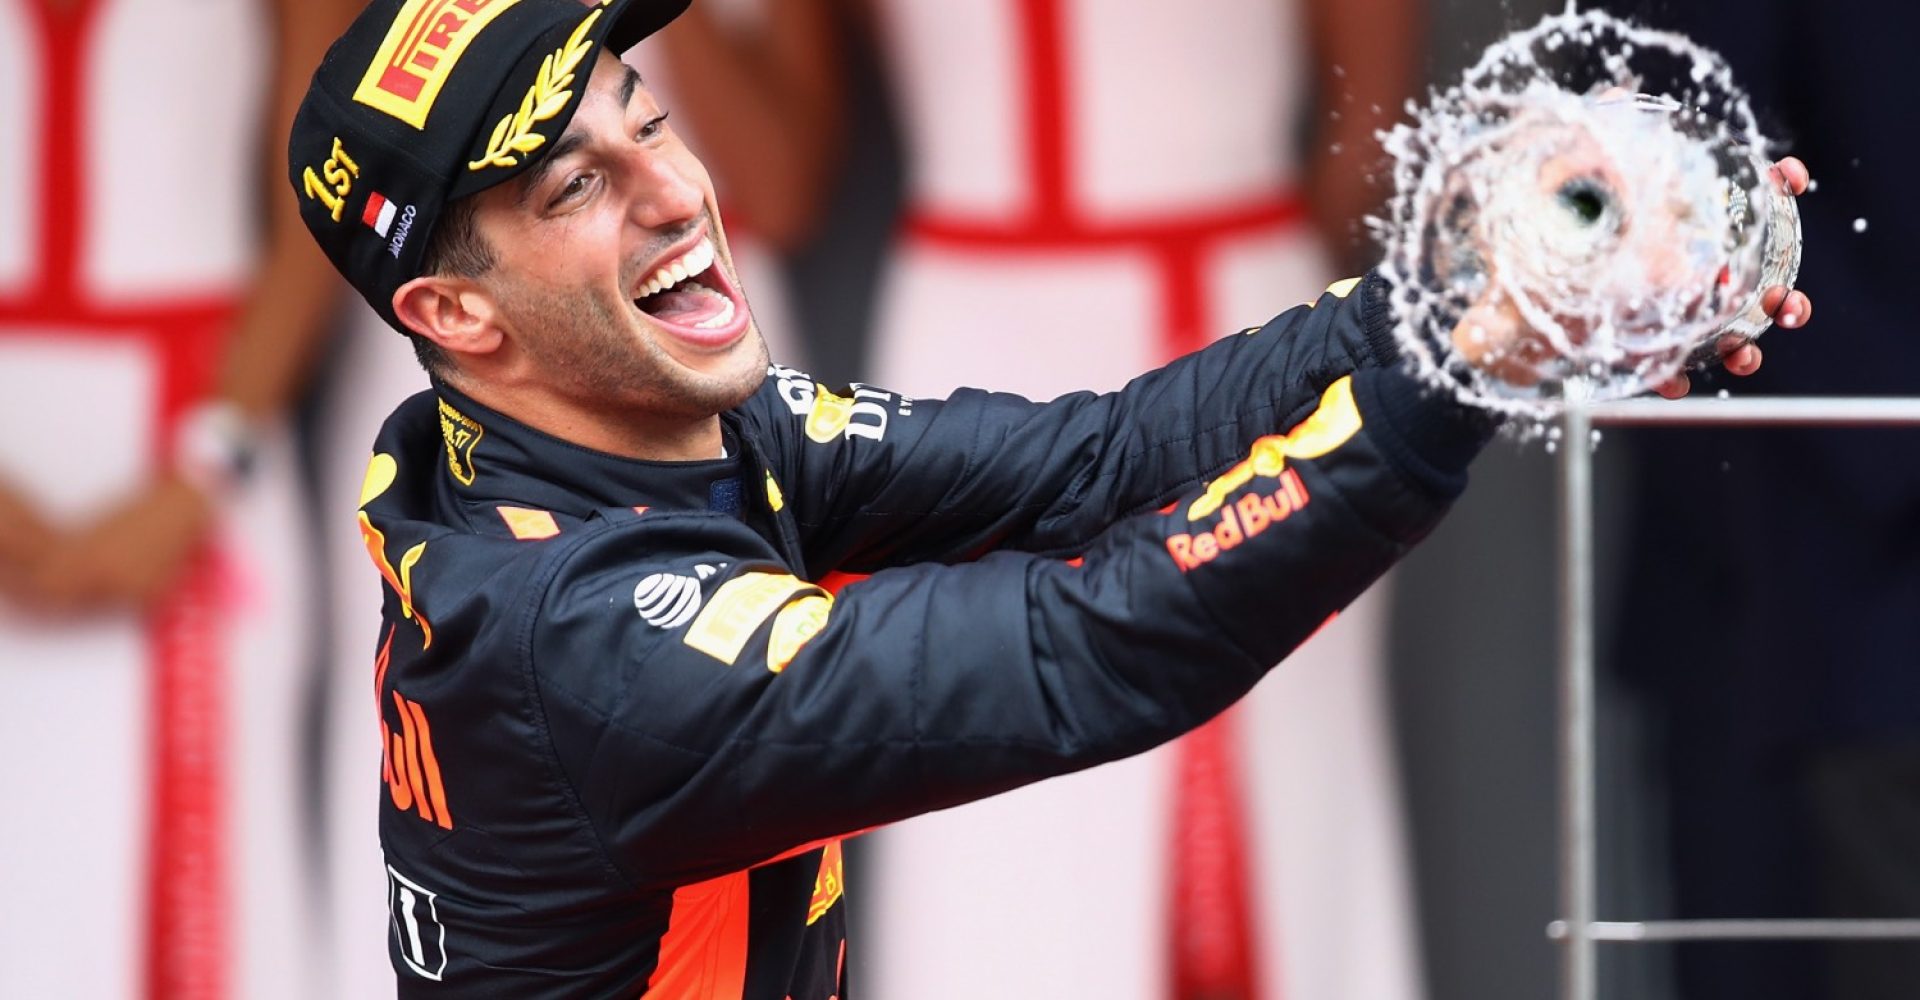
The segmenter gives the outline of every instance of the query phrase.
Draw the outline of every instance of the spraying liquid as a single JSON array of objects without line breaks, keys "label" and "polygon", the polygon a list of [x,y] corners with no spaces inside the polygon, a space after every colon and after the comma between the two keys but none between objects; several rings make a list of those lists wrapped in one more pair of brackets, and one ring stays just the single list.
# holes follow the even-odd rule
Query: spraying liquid
[{"label": "spraying liquid", "polygon": [[1570,8],[1496,44],[1455,84],[1382,138],[1394,162],[1396,193],[1385,220],[1373,220],[1387,250],[1382,270],[1395,287],[1392,303],[1402,348],[1426,377],[1472,404],[1521,417],[1547,419],[1570,400],[1604,401],[1640,394],[1697,362],[1717,358],[1723,337],[1756,338],[1771,322],[1760,302],[1764,288],[1793,283],[1801,250],[1797,208],[1766,156],[1767,145],[1724,60],[1683,37]]}]

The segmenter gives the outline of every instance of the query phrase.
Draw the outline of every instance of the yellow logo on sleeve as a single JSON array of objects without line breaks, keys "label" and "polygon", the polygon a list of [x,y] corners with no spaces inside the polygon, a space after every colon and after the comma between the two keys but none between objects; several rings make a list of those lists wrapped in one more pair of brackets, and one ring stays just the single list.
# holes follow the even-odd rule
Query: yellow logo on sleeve
[{"label": "yellow logo on sleeve", "polygon": [[804,590],[818,591],[817,587],[790,575],[764,572],[744,573],[728,581],[719,588],[687,629],[684,644],[729,665],[735,663],[755,630],[787,602],[792,595]]},{"label": "yellow logo on sleeve", "polygon": [[854,403],[852,399],[835,394],[822,383],[816,386],[815,397],[806,422],[806,433],[811,440],[823,444],[832,442],[847,430],[853,414]]},{"label": "yellow logo on sleeve", "polygon": [[1340,447],[1362,428],[1362,420],[1353,397],[1351,375],[1334,382],[1324,393],[1317,409],[1286,434],[1264,436],[1253,444],[1248,457],[1211,482],[1201,496],[1190,505],[1187,512],[1188,520],[1200,520],[1218,511],[1232,492],[1244,486],[1256,476],[1278,477],[1285,468],[1287,459],[1311,459],[1318,458]]},{"label": "yellow logo on sleeve", "polygon": [[421,129],[450,74],[471,43],[489,23],[521,0],[406,0],[354,94],[354,100]]},{"label": "yellow logo on sleeve", "polygon": [[843,850],[841,840],[829,841],[823,851],[821,865],[809,905],[806,923],[809,927],[819,921],[843,897],[845,883]]},{"label": "yellow logo on sleeve", "polygon": [[834,600],[832,596],[822,594],[803,597],[781,609],[775,618],[768,644],[767,664],[770,671],[780,673],[788,666],[806,644],[827,626]]}]

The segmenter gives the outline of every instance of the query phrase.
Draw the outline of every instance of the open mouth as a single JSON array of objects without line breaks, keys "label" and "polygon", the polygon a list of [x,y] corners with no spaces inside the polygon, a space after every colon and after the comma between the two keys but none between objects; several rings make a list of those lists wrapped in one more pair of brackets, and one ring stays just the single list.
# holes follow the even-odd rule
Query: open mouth
[{"label": "open mouth", "polygon": [[639,288],[633,301],[636,308],[655,322],[682,338],[704,345],[722,344],[731,339],[744,327],[745,311],[723,269],[716,266],[717,252],[711,237],[703,237],[690,249],[658,266]]}]

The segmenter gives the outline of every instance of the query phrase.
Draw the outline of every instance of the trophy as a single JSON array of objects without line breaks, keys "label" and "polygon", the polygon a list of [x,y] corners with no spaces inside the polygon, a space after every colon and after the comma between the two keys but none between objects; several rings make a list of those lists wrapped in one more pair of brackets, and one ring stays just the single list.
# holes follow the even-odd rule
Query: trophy
[{"label": "trophy", "polygon": [[[1497,45],[1457,84],[1384,138],[1395,159],[1396,193],[1387,219],[1378,221],[1403,349],[1429,377],[1477,405],[1512,414],[1549,417],[1568,400],[1598,401],[1636,395],[1723,352],[1729,337],[1755,339],[1772,323],[1760,301],[1767,287],[1793,284],[1802,251],[1797,208],[1722,60],[1679,36],[1637,27],[1597,12],[1562,14]],[[1672,88],[1667,94],[1648,93],[1649,81]]]}]

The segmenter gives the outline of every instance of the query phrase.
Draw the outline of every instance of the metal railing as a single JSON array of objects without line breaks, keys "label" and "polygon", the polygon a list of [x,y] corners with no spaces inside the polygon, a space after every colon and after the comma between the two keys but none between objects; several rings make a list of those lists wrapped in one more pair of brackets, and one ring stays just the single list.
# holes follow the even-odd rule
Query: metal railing
[{"label": "metal railing", "polygon": [[1595,712],[1592,431],[1600,426],[1757,426],[1920,427],[1920,398],[1750,398],[1734,399],[1636,400],[1590,405],[1570,405],[1564,415],[1559,449],[1561,613],[1560,622],[1560,868],[1562,917],[1548,925],[1547,935],[1562,945],[1562,1000],[1598,1000],[1598,944],[1722,940],[1920,940],[1920,920],[1754,919],[1603,921],[1597,919],[1597,799]]}]

